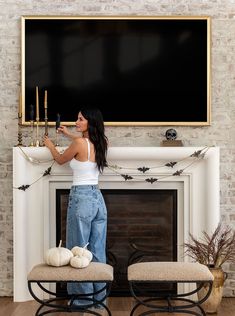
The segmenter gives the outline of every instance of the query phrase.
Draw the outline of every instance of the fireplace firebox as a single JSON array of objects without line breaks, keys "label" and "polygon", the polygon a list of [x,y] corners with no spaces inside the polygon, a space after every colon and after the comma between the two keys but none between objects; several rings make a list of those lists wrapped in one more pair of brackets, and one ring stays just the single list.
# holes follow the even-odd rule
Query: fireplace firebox
[{"label": "fireplace firebox", "polygon": [[[107,262],[114,267],[114,281],[111,294],[113,296],[130,296],[127,279],[127,266],[135,262],[154,261],[177,261],[177,190],[169,190],[117,189],[102,189],[108,212],[107,247]],[[58,189],[56,192],[56,239],[58,244],[60,239],[66,241],[66,218],[69,190],[67,189]],[[174,291],[177,289],[165,284],[161,284],[161,291]],[[57,289],[58,292],[65,290],[61,284]]]}]

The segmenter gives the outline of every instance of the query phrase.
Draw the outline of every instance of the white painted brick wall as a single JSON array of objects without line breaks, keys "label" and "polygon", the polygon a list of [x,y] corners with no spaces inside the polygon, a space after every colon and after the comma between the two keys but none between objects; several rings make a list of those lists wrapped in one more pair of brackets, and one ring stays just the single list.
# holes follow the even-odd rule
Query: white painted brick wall
[{"label": "white painted brick wall", "polygon": [[[221,218],[235,228],[235,84],[235,0],[229,0],[92,0],[55,0],[51,1],[39,0],[0,0],[0,134],[0,280],[0,296],[12,295],[12,284],[13,272],[12,261],[13,257],[12,210],[12,146],[17,143],[17,112],[20,81],[20,15],[27,15],[208,15],[212,17],[212,125],[208,127],[177,127],[178,138],[183,140],[185,146],[194,146],[215,145],[221,147]],[[159,146],[167,127],[107,127],[106,131],[111,146]],[[229,278],[226,284],[224,295],[229,296],[235,296],[235,263],[224,266],[229,273]],[[23,131],[25,144],[30,142],[27,136],[29,129],[24,127]],[[61,143],[66,144],[64,139]]]}]

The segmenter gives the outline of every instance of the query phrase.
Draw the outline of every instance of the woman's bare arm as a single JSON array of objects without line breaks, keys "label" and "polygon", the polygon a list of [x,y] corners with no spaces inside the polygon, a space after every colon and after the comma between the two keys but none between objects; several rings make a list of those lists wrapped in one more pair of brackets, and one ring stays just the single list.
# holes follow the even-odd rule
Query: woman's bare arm
[{"label": "woman's bare arm", "polygon": [[72,139],[76,139],[76,138],[80,137],[78,134],[70,132],[66,126],[61,126],[56,130],[60,133],[61,133],[66,136]]},{"label": "woman's bare arm", "polygon": [[44,142],[45,146],[49,149],[53,157],[58,164],[63,164],[71,160],[78,154],[81,141],[81,138],[76,138],[66,150],[61,154],[59,152],[56,148],[53,143],[48,137],[49,136],[44,136]]}]

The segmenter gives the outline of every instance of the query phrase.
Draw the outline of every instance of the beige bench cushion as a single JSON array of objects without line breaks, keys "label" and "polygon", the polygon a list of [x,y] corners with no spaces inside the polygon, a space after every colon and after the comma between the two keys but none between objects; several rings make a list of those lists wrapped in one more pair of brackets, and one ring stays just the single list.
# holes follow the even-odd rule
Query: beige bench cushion
[{"label": "beige bench cushion", "polygon": [[209,270],[206,266],[198,263],[171,262],[145,262],[143,263],[139,263],[133,264],[128,267],[128,280],[131,281],[205,281],[214,280],[213,276]]},{"label": "beige bench cushion", "polygon": [[86,268],[78,269],[74,268],[70,266],[55,267],[49,266],[45,264],[41,264],[34,266],[30,273],[28,275],[28,280],[31,281],[113,281],[113,267],[107,264],[95,262],[91,262]]}]

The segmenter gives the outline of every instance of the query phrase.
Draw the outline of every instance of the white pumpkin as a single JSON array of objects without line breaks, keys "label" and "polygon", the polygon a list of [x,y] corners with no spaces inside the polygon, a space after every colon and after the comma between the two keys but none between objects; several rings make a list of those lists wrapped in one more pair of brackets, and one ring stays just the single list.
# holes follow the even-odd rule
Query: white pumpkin
[{"label": "white pumpkin", "polygon": [[59,246],[57,247],[52,248],[48,249],[45,255],[45,261],[48,265],[57,267],[62,266],[69,264],[70,260],[73,256],[73,254],[69,249],[62,247],[61,248],[62,241],[61,239]]},{"label": "white pumpkin", "polygon": [[88,244],[83,247],[80,247],[76,246],[71,249],[71,253],[72,252],[74,256],[86,257],[89,261],[91,261],[93,257],[92,253],[87,249],[86,248]]},{"label": "white pumpkin", "polygon": [[83,256],[76,256],[72,257],[70,261],[70,265],[75,268],[84,268],[88,266],[90,262],[88,258]]}]

